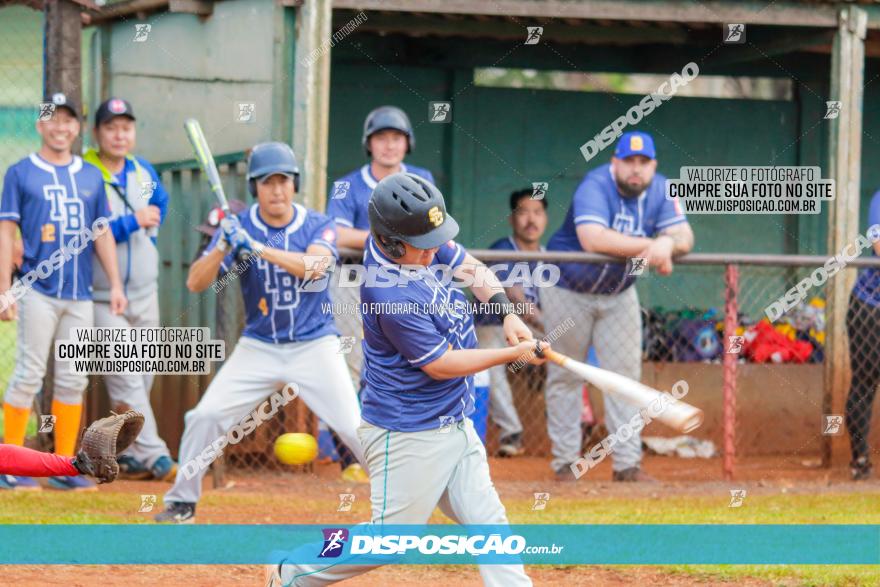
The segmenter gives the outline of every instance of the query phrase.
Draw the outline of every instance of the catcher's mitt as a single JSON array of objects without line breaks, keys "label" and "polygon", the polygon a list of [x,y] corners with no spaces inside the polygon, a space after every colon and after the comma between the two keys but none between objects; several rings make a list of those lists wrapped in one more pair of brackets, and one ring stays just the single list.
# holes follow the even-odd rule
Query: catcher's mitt
[{"label": "catcher's mitt", "polygon": [[118,414],[111,412],[111,416],[94,421],[82,433],[81,447],[74,464],[81,473],[91,475],[100,483],[108,483],[116,479],[119,471],[116,455],[130,445],[138,435],[144,423],[144,416],[140,413],[133,410],[129,410],[122,414]]}]

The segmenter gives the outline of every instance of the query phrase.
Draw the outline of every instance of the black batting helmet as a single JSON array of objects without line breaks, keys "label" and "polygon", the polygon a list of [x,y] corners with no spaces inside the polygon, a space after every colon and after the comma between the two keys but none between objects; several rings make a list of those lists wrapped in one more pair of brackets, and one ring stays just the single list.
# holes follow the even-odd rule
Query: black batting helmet
[{"label": "black batting helmet", "polygon": [[394,106],[381,106],[370,112],[365,119],[362,139],[362,143],[367,155],[371,156],[368,141],[370,136],[375,133],[382,130],[391,129],[401,132],[408,137],[408,146],[407,153],[411,152],[415,145],[415,138],[412,126],[408,117],[401,109]]},{"label": "black batting helmet", "polygon": [[248,186],[252,196],[256,196],[256,189],[255,182],[273,174],[282,174],[293,178],[295,190],[299,192],[300,182],[300,172],[296,158],[292,148],[288,144],[280,142],[266,142],[255,145],[248,156],[247,169]]},{"label": "black batting helmet", "polygon": [[373,190],[368,209],[371,233],[385,251],[393,258],[398,258],[404,254],[403,242],[420,249],[429,249],[438,247],[455,237],[459,230],[458,224],[446,211],[445,201],[440,190],[429,181],[413,173],[396,173],[383,178]]}]

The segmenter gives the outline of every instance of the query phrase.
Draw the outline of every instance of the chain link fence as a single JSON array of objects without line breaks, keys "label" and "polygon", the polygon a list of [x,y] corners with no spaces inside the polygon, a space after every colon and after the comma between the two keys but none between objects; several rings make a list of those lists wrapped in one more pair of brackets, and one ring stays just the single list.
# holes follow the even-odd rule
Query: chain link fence
[{"label": "chain link fence", "polygon": [[[669,390],[678,379],[687,381],[690,391],[685,400],[703,409],[707,420],[679,454],[689,449],[705,457],[728,455],[731,468],[734,455],[782,455],[804,465],[820,462],[823,443],[829,434],[866,435],[873,392],[880,377],[875,349],[879,313],[873,306],[852,302],[847,322],[856,388],[843,414],[830,413],[824,373],[826,350],[826,281],[806,284],[800,292],[794,288],[823,265],[824,258],[774,258],[770,266],[758,256],[738,255],[735,265],[716,255],[692,255],[666,277],[645,270],[633,287],[606,297],[546,286],[540,289],[542,330],[557,351],[642,381],[658,389]],[[496,367],[484,378],[477,376],[477,420],[484,420],[488,453],[500,456],[525,455],[557,460],[568,453],[581,457],[619,425],[622,414],[611,414],[601,391],[573,377],[554,375],[554,365],[516,367]],[[297,404],[227,454],[227,465],[245,469],[279,469],[272,455],[272,442],[281,432],[316,431],[319,425],[303,405]],[[231,350],[242,324],[238,288],[226,289],[218,297],[216,322]],[[359,316],[347,313],[336,316],[337,328],[360,349],[362,331]],[[505,345],[501,325],[481,325],[476,328],[481,348]],[[653,452],[659,445],[653,438],[675,436],[677,432],[653,422],[644,431],[644,451]],[[509,254],[513,261],[555,263],[572,260],[553,253]],[[330,289],[335,304],[357,303],[358,288]],[[359,382],[361,355],[347,354],[353,380]],[[471,251],[491,266],[501,259],[498,251]],[[359,256],[343,257],[342,263],[358,263]],[[865,443],[856,443],[853,448],[867,454]],[[784,302],[789,289],[799,296]],[[333,452],[329,438],[321,448]],[[582,259],[579,263],[597,265],[599,261]],[[855,263],[879,265],[876,261],[861,260]],[[849,365],[834,365],[834,369],[848,369]]]},{"label": "chain link fence", "polygon": [[[34,127],[38,105],[42,98],[43,54],[43,13],[28,6],[12,4],[0,6],[0,185],[9,166],[39,148],[39,137]],[[14,366],[16,347],[16,322],[0,322],[0,397],[4,394]],[[27,430],[28,444],[32,446],[43,446],[36,434],[36,418],[34,417]],[[21,247],[16,247],[16,263],[20,264]],[[0,436],[3,432],[2,417],[0,413]]]}]

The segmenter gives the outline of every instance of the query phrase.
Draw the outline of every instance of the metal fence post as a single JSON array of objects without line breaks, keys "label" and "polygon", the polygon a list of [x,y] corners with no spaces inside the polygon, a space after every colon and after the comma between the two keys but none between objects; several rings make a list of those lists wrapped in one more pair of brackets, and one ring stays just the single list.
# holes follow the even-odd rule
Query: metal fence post
[{"label": "metal fence post", "polygon": [[723,471],[725,480],[732,480],[734,473],[736,421],[736,373],[739,354],[730,352],[731,337],[735,336],[738,320],[737,294],[738,290],[738,266],[730,264],[725,267],[725,306],[724,339],[722,343],[724,348],[723,361]]}]

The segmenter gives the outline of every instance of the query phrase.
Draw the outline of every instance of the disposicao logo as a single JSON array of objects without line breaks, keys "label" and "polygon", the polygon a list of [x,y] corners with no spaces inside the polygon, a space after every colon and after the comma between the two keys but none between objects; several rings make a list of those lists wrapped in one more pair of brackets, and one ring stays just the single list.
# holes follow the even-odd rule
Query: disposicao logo
[{"label": "disposicao logo", "polygon": [[326,528],[322,530],[324,537],[324,543],[319,558],[332,558],[339,557],[343,551],[344,545],[349,540],[349,530],[342,528]]}]

